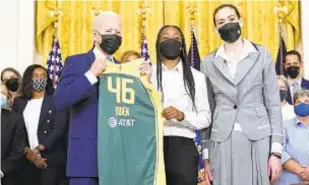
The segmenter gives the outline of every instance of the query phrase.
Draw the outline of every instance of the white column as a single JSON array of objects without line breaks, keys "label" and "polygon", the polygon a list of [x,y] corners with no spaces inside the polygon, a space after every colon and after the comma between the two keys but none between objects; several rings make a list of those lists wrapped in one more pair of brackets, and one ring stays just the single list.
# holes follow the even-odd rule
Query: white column
[{"label": "white column", "polygon": [[302,0],[301,3],[301,16],[302,24],[301,22],[302,31],[301,29],[302,35],[303,53],[303,59],[304,77],[305,79],[309,79],[309,10],[309,1],[307,0]]},{"label": "white column", "polygon": [[12,67],[16,69],[21,73],[30,65],[34,63],[34,59],[35,47],[34,43],[35,35],[35,8],[33,0],[0,0],[0,20],[1,24],[0,35],[0,71],[7,67]]}]

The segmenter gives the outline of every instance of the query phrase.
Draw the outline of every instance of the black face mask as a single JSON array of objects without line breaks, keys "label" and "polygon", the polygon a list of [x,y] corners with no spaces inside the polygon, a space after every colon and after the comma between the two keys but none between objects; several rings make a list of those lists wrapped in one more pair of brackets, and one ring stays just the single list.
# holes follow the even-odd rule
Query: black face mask
[{"label": "black face mask", "polygon": [[218,31],[221,37],[225,42],[232,43],[239,39],[239,38],[241,34],[241,29],[239,24],[238,22],[236,23],[228,23],[222,26]]},{"label": "black face mask", "polygon": [[160,51],[165,58],[170,59],[170,60],[175,59],[180,56],[180,54],[182,50],[182,43],[179,41],[175,39],[169,39],[162,41],[160,44]]},{"label": "black face mask", "polygon": [[282,102],[286,100],[287,96],[287,90],[280,90],[280,101]]},{"label": "black face mask", "polygon": [[287,68],[286,71],[288,75],[292,78],[296,78],[299,74],[300,72],[300,68],[297,66],[291,66]]},{"label": "black face mask", "polygon": [[117,35],[114,34],[110,35],[101,35],[102,39],[100,46],[100,47],[103,51],[109,55],[111,55],[115,53],[121,45],[122,43],[122,37],[121,37]]},{"label": "black face mask", "polygon": [[5,86],[6,84],[7,89],[12,92],[16,92],[18,90],[19,84],[18,79],[15,78],[7,80]]}]

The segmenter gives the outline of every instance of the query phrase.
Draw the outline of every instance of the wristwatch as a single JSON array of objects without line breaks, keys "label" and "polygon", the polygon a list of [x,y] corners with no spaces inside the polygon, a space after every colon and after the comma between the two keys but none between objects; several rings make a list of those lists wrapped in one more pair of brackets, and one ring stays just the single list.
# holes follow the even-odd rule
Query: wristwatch
[{"label": "wristwatch", "polygon": [[270,154],[280,159],[282,158],[282,155],[278,153],[274,152]]},{"label": "wristwatch", "polygon": [[39,147],[35,147],[33,150],[36,154],[40,154],[40,152]]}]

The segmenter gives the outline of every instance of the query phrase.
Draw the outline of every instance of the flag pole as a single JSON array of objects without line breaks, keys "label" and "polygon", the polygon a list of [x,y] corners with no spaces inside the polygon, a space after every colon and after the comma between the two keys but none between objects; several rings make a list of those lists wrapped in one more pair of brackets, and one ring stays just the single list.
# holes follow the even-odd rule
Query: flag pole
[{"label": "flag pole", "polygon": [[195,16],[195,15],[197,11],[197,7],[194,5],[191,4],[187,6],[188,11],[190,15],[190,25],[191,31],[195,32],[194,31]]},{"label": "flag pole", "polygon": [[[195,19],[195,15],[197,11],[197,7],[195,5],[191,4],[190,3],[187,7],[188,12],[190,15],[189,14],[190,21],[189,19],[190,23],[191,39],[191,46],[193,45],[193,41],[194,37],[193,39],[195,32],[195,25],[194,27]],[[191,54],[191,65],[194,65],[194,52],[192,51],[188,52]],[[193,47],[190,47],[190,50],[193,50]]]},{"label": "flag pole", "polygon": [[146,27],[147,15],[148,15],[150,11],[149,10],[149,6],[147,6],[145,1],[142,1],[139,7],[138,12],[141,25],[141,44],[140,53],[145,60],[147,60],[149,59],[148,48],[146,38]]},{"label": "flag pole", "polygon": [[[281,41],[282,38],[284,43],[286,39],[285,38],[284,24],[285,24],[287,16],[288,16],[288,9],[284,2],[280,0],[277,5],[274,9],[276,14],[277,15],[279,20],[278,27],[280,36],[279,39],[279,48],[281,48],[279,51],[279,54],[281,58],[282,60],[284,56],[283,52],[283,50],[281,47],[282,43],[282,39]],[[280,63],[282,63],[280,69],[280,74],[284,74],[283,66],[283,62]]]},{"label": "flag pole", "polygon": [[141,2],[140,6],[138,10],[138,14],[140,15],[141,23],[141,29],[142,39],[145,35],[146,25],[147,16],[149,12],[149,7],[144,3],[146,2]]},{"label": "flag pole", "polygon": [[[56,42],[58,44],[57,36],[58,30],[58,23],[60,16],[64,15],[63,14],[59,7],[59,2],[57,1],[54,5],[53,7],[48,6],[49,10],[49,12],[50,16],[55,17],[53,21],[52,22],[53,31],[52,40],[52,46],[51,50],[55,50],[56,46]],[[51,79],[54,87],[56,87],[57,81],[58,79],[56,78],[57,74],[57,61],[55,60],[50,59],[51,63],[52,64],[48,64],[47,63],[47,68],[49,71],[48,66],[49,65],[50,65],[50,68],[53,68],[52,73],[49,73]],[[57,52],[59,51],[54,51]]]},{"label": "flag pole", "polygon": [[[188,55],[190,55],[188,57],[190,60],[191,66],[197,69],[199,69],[200,61],[197,44],[195,37],[195,24],[197,9],[196,5],[192,4],[188,4],[187,8],[189,15],[190,26],[191,36],[191,44]],[[195,144],[199,153],[199,157],[198,164],[197,169],[198,167],[198,178],[197,176],[198,185],[204,183],[205,183],[205,173],[203,161],[202,156],[202,144],[201,133],[198,129],[194,132],[196,133]]]},{"label": "flag pole", "polygon": [[[61,11],[59,9],[59,4],[58,4],[59,2],[57,1],[57,9],[55,13],[55,16],[57,16],[57,18],[53,23],[54,32],[53,35],[53,40],[57,39],[58,27],[58,22],[59,18],[61,15]],[[59,79],[56,79],[56,74],[57,68],[56,61],[54,61],[53,66],[54,70],[53,71],[53,79],[52,79],[54,87],[56,87],[57,81]]]}]

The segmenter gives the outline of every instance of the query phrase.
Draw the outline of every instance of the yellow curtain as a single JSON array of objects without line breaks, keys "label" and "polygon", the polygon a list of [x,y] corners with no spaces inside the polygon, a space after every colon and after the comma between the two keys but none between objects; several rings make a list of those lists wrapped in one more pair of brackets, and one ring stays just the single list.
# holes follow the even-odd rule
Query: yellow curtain
[{"label": "yellow curtain", "polygon": [[[190,44],[190,15],[188,11],[188,6],[193,5],[197,7],[197,11],[195,17],[196,34],[201,57],[205,56],[210,52],[217,48],[221,43],[220,38],[213,28],[213,12],[216,7],[223,3],[231,3],[239,8],[241,15],[244,20],[243,36],[248,39],[258,44],[266,46],[271,52],[274,59],[276,59],[279,41],[279,30],[278,25],[279,21],[274,8],[279,5],[279,0],[273,1],[136,1],[118,1],[106,0],[104,1],[36,1],[36,44],[38,53],[43,55],[43,64],[46,63],[47,56],[52,44],[52,35],[54,30],[52,22],[57,19],[58,21],[58,28],[57,35],[60,43],[63,59],[70,55],[89,51],[93,45],[91,24],[94,17],[92,12],[110,10],[117,12],[123,17],[123,44],[120,49],[116,54],[116,57],[120,57],[121,53],[131,49],[139,51],[141,40],[141,20],[138,11],[139,7],[143,4],[149,7],[149,14],[147,15],[146,30],[146,36],[152,61],[155,62],[155,44],[157,33],[162,25],[169,24],[179,25],[184,32],[188,48]],[[294,49],[298,43],[299,35],[299,5],[297,1],[284,1],[289,7],[293,6],[288,18],[284,25],[286,45],[288,49]],[[62,11],[62,16],[52,16],[50,10],[57,9]]]}]

